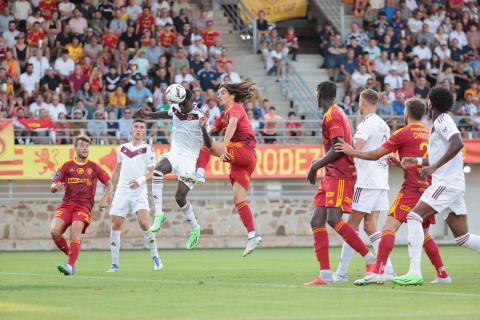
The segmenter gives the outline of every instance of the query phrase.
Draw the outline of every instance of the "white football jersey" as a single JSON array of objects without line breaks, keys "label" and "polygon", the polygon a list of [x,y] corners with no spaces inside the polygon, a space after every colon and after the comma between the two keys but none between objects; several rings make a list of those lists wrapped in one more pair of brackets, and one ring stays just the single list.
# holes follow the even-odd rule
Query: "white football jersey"
[{"label": "white football jersey", "polygon": [[[368,189],[374,189],[389,190],[387,155],[375,161],[371,161],[359,159],[355,160],[357,175],[356,187]],[[383,143],[387,141],[390,136],[390,129],[384,120],[375,113],[371,113],[364,118],[357,128],[354,139],[361,139],[366,141],[361,151],[371,151],[376,149],[383,145]]]},{"label": "white football jersey", "polygon": [[[129,186],[130,181],[131,181],[147,174],[147,169],[155,166],[156,162],[156,156],[155,152],[151,146],[144,142],[138,145],[134,146],[131,141],[119,146],[117,154],[117,163],[121,163],[121,167],[118,184],[116,190],[123,192],[132,190]],[[138,191],[143,191],[147,190],[147,184],[143,183],[138,189]]]},{"label": "white football jersey", "polygon": [[[442,113],[434,122],[429,139],[429,145],[428,156],[429,164],[436,164],[442,156],[446,153],[449,146],[449,141],[452,136],[460,133],[454,121],[450,115],[446,113]],[[465,190],[465,181],[463,165],[464,164],[462,152],[458,152],[452,159],[437,170],[432,176],[432,185],[443,185],[456,190]]]},{"label": "white football jersey", "polygon": [[[203,145],[203,137],[199,122],[200,118],[205,114],[206,108],[201,108],[194,104],[192,111],[187,114],[181,113],[179,106],[176,104],[172,104],[168,112],[173,118],[173,122],[171,146],[169,153],[174,153],[183,156],[191,156],[193,161],[197,159],[201,148]],[[207,122],[207,131],[211,131]]]}]

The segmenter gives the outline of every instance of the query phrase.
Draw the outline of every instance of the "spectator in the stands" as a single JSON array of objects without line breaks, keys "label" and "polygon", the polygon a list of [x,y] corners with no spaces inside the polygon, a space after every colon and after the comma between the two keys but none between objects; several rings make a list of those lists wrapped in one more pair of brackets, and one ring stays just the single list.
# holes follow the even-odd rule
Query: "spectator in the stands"
[{"label": "spectator in the stands", "polygon": [[48,111],[48,104],[44,101],[44,97],[40,94],[39,93],[36,97],[35,102],[31,103],[29,107],[29,112],[34,116],[32,117],[37,118],[39,117],[39,113],[41,109],[47,109]]},{"label": "spectator in the stands", "polygon": [[367,52],[369,55],[371,60],[373,61],[381,56],[381,51],[377,44],[377,40],[373,38],[371,38],[370,40],[369,38],[368,44],[365,48],[364,46],[364,52]]},{"label": "spectator in the stands", "polygon": [[385,93],[381,93],[379,96],[379,100],[377,106],[376,113],[381,116],[391,116],[393,112],[393,108],[392,103],[389,102],[389,98],[388,97]]},{"label": "spectator in the stands", "polygon": [[229,76],[231,80],[231,83],[240,83],[242,80],[240,76],[237,72],[233,71],[233,63],[229,62],[225,64],[225,71],[220,77],[220,82],[224,82],[223,81],[226,76]]},{"label": "spectator in the stands", "polygon": [[334,77],[337,69],[341,63],[347,51],[346,47],[342,44],[340,35],[335,35],[331,41],[327,44],[327,50],[325,58],[325,66],[328,70],[330,81],[334,80]]},{"label": "spectator in the stands", "polygon": [[319,36],[319,48],[320,54],[324,56],[325,58],[328,54],[328,52],[326,49],[328,45],[335,35],[335,33],[332,26],[330,22],[327,21],[324,25],[323,29],[320,31]]},{"label": "spectator in the stands", "polygon": [[127,104],[130,109],[136,111],[143,106],[145,99],[153,96],[150,90],[144,86],[144,84],[143,80],[139,79],[138,81],[137,79],[135,86],[131,86],[128,91],[127,96]]},{"label": "spectator in the stands", "polygon": [[180,73],[175,76],[174,82],[178,84],[181,84],[182,82],[186,82],[190,83],[194,81],[195,79],[189,71],[190,71],[188,67],[186,66],[182,66],[180,69]]},{"label": "spectator in the stands", "polygon": [[213,123],[213,121],[219,117],[220,117],[221,111],[219,107],[218,106],[218,102],[216,98],[207,98],[206,101],[207,104],[209,109],[209,121]]},{"label": "spectator in the stands", "polygon": [[121,140],[120,142],[127,141],[131,138],[131,129],[133,122],[132,114],[132,110],[130,108],[126,108],[123,113],[123,117],[119,119],[118,124],[119,122],[119,136]]},{"label": "spectator in the stands", "polygon": [[397,68],[394,66],[393,65],[390,69],[389,73],[384,79],[384,85],[388,84],[393,91],[394,89],[394,91],[402,87],[403,81],[402,77],[400,77],[397,73]]},{"label": "spectator in the stands", "polygon": [[375,31],[375,37],[378,38],[382,38],[384,34],[385,34],[388,27],[390,27],[390,24],[385,13],[385,12],[380,11],[378,14],[378,19],[374,22],[373,27]]},{"label": "spectator in the stands", "polygon": [[345,88],[345,89],[348,93],[350,90],[351,75],[359,68],[359,65],[357,60],[355,56],[354,50],[350,49],[349,48],[345,57],[342,61],[339,66],[339,72],[337,76],[337,80],[339,81],[343,81]]},{"label": "spectator in the stands", "polygon": [[406,98],[405,100],[405,96],[403,93],[399,93],[396,97],[396,99],[394,102],[392,107],[393,109],[394,114],[398,116],[403,116],[405,111],[405,107],[404,105]]},{"label": "spectator in the stands", "polygon": [[71,75],[74,71],[75,67],[75,63],[69,56],[69,52],[67,49],[63,49],[61,53],[61,57],[57,58],[55,61],[54,68],[58,73],[62,79],[65,79]]},{"label": "spectator in the stands", "polygon": [[40,80],[37,76],[33,74],[33,66],[32,64],[28,64],[27,63],[25,73],[20,74],[19,82],[21,86],[21,88],[25,101],[27,101],[31,98],[33,98],[40,88],[39,82]]},{"label": "spectator in the stands", "polygon": [[299,48],[298,39],[295,33],[295,30],[293,26],[289,26],[285,35],[284,36],[285,43],[286,47],[288,50],[288,54],[292,54],[292,60],[295,61],[298,53]]},{"label": "spectator in the stands", "polygon": [[261,132],[261,133],[264,138],[264,142],[267,144],[271,144],[275,143],[277,139],[276,138],[278,133],[279,121],[282,120],[282,117],[276,113],[276,109],[274,106],[270,106],[267,113],[264,116],[264,126]]},{"label": "spectator in the stands", "polygon": [[417,46],[414,47],[411,54],[413,58],[413,56],[418,56],[422,63],[425,63],[432,58],[432,53],[429,47],[427,46],[428,42],[426,39],[422,39]]},{"label": "spectator in the stands", "polygon": [[270,51],[266,62],[267,72],[268,75],[275,75],[276,79],[276,82],[279,82],[282,70],[282,64],[284,60],[284,56],[282,52],[283,50],[283,44],[281,43],[277,43],[274,50]]},{"label": "spectator in the stands", "polygon": [[302,123],[297,119],[297,115],[294,111],[290,111],[288,114],[288,119],[285,123],[285,127],[286,131],[288,137],[290,137],[290,140],[300,140],[303,135],[304,137],[304,131]]},{"label": "spectator in the stands", "polygon": [[258,39],[257,38],[258,42],[259,43],[263,42],[268,35],[269,31],[269,26],[268,22],[265,17],[265,11],[263,10],[259,10],[258,12],[258,16],[256,21],[257,25]]},{"label": "spectator in the stands", "polygon": [[421,77],[417,82],[417,84],[414,89],[414,95],[422,99],[426,99],[428,95],[429,90],[427,80],[425,77]]},{"label": "spectator in the stands", "polygon": [[201,33],[201,35],[204,41],[204,44],[208,47],[214,45],[214,38],[219,37],[220,35],[220,33],[216,30],[214,29],[212,20],[210,20],[209,22],[208,20],[206,27]]},{"label": "spectator in the stands", "polygon": [[197,78],[199,79],[200,83],[201,86],[204,91],[215,88],[216,85],[218,85],[218,75],[216,71],[212,69],[210,62],[206,61],[203,68],[198,73]]},{"label": "spectator in the stands", "polygon": [[458,40],[458,47],[461,49],[468,44],[467,38],[465,33],[463,30],[463,25],[460,21],[455,24],[455,31],[454,29],[451,33],[450,31],[449,37],[450,43],[454,39]]},{"label": "spectator in the stands", "polygon": [[367,44],[369,39],[367,34],[361,30],[360,29],[358,23],[354,22],[351,25],[351,32],[347,34],[345,41],[347,45],[347,46],[351,45],[351,40],[355,38],[357,42],[360,47],[365,47]]},{"label": "spectator in the stands", "polygon": [[392,65],[390,61],[388,59],[388,55],[387,51],[383,51],[380,56],[380,58],[379,58],[374,61],[374,71],[376,76],[376,80],[379,81],[382,85],[382,89],[383,87],[383,81],[389,72]]},{"label": "spectator in the stands", "polygon": [[418,43],[420,43],[424,42],[427,47],[430,48],[433,46],[434,42],[434,36],[431,32],[430,34],[429,25],[426,23],[425,22],[422,26],[422,30],[418,33],[416,39]]},{"label": "spectator in the stands", "polygon": [[49,113],[52,119],[55,120],[59,119],[59,115],[62,114],[66,115],[68,113],[66,108],[65,105],[60,102],[60,98],[58,94],[54,94],[52,97],[52,101],[51,102],[48,106]]},{"label": "spectator in the stands", "polygon": [[367,69],[365,65],[360,65],[359,69],[355,71],[352,75],[351,80],[351,90],[354,97],[356,97],[360,90],[366,87],[367,83],[368,80],[373,78],[371,74],[367,73]]}]

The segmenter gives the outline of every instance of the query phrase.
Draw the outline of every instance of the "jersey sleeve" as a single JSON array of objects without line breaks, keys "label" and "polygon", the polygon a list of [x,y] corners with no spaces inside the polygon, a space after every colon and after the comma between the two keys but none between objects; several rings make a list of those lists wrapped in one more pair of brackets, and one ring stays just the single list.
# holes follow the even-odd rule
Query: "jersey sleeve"
[{"label": "jersey sleeve", "polygon": [[154,149],[152,146],[148,146],[147,151],[147,167],[150,168],[155,166],[156,164],[156,154]]},{"label": "jersey sleeve", "polygon": [[435,131],[439,132],[442,137],[446,140],[449,141],[452,136],[456,134],[461,134],[452,118],[449,116],[444,116],[444,121],[442,122],[437,122],[435,125]]},{"label": "jersey sleeve", "polygon": [[97,179],[104,184],[107,184],[110,179],[110,178],[107,172],[99,165],[95,163],[97,170]]},{"label": "jersey sleeve", "polygon": [[116,156],[117,162],[117,163],[121,163],[122,161],[122,155],[121,150],[123,146],[124,145],[120,145],[118,148],[117,153],[117,158]]},{"label": "jersey sleeve", "polygon": [[396,152],[404,142],[405,140],[406,129],[405,127],[394,132],[382,146],[391,152]]},{"label": "jersey sleeve", "polygon": [[338,113],[334,112],[332,112],[332,117],[329,121],[325,123],[326,127],[326,129],[329,135],[329,139],[333,140],[333,139],[337,137],[341,137],[345,138],[345,134],[343,126],[342,127],[343,120],[339,115]]},{"label": "jersey sleeve", "polygon": [[367,141],[371,134],[369,128],[368,124],[367,123],[368,122],[364,121],[357,127],[357,130],[354,136],[354,139],[360,139],[366,141]]},{"label": "jersey sleeve", "polygon": [[54,177],[52,181],[53,183],[64,182],[65,178],[66,170],[66,164],[63,164],[61,168],[57,169],[57,170]]},{"label": "jersey sleeve", "polygon": [[239,104],[235,104],[232,108],[232,109],[228,111],[230,115],[230,119],[232,118],[236,118],[240,121],[241,120],[245,113],[242,106]]}]

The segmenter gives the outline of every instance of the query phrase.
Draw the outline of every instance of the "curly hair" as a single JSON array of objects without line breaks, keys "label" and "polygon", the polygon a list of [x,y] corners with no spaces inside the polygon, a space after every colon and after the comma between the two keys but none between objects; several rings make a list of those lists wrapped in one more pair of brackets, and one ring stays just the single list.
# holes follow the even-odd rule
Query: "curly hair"
[{"label": "curly hair", "polygon": [[453,104],[453,94],[447,89],[443,87],[437,86],[430,90],[428,94],[428,98],[431,102],[432,106],[432,108],[443,113],[449,111],[451,108]]},{"label": "curly hair", "polygon": [[254,86],[256,84],[252,80],[248,79],[242,82],[233,84],[231,83],[227,83],[220,85],[219,89],[223,87],[232,95],[234,95],[234,101],[238,103],[242,103],[250,101],[254,99],[256,95],[256,90]]}]

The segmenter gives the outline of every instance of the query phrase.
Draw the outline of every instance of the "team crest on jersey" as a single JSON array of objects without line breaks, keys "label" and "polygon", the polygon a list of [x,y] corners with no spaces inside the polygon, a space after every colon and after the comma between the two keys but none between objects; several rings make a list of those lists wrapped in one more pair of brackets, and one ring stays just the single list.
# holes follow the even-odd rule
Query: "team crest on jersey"
[{"label": "team crest on jersey", "polygon": [[61,174],[60,170],[57,170],[55,174],[54,179],[58,179],[59,178]]},{"label": "team crest on jersey", "polygon": [[82,168],[78,168],[77,170],[77,174],[81,175],[84,174],[84,169]]},{"label": "team crest on jersey", "polygon": [[93,169],[91,168],[87,168],[87,175],[92,175],[93,171]]}]

